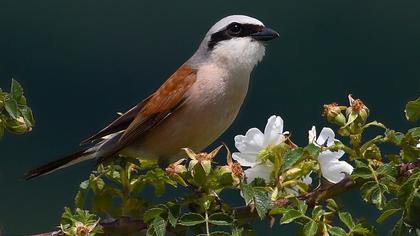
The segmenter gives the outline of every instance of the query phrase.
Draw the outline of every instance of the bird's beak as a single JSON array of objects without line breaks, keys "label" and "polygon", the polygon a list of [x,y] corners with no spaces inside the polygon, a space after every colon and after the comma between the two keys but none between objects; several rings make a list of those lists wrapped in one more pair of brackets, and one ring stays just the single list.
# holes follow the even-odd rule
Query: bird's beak
[{"label": "bird's beak", "polygon": [[254,39],[258,41],[268,41],[276,38],[279,37],[279,33],[272,29],[265,27],[262,30],[256,33],[251,34],[250,36]]}]

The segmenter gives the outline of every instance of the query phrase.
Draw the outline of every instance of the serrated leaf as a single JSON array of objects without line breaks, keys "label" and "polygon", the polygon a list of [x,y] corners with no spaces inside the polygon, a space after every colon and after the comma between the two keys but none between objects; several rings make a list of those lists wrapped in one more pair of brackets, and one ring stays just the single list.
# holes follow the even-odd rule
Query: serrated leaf
[{"label": "serrated leaf", "polygon": [[167,222],[161,217],[159,216],[153,219],[152,224],[156,236],[165,236],[166,232],[166,228]]},{"label": "serrated leaf", "polygon": [[181,206],[179,205],[174,205],[169,207],[168,216],[168,220],[170,224],[174,227],[176,226],[179,216],[181,212]]},{"label": "serrated leaf", "polygon": [[364,200],[367,201],[369,201],[371,196],[372,191],[378,188],[378,186],[376,182],[374,181],[370,181],[365,183],[361,186],[360,190]]},{"label": "serrated leaf", "polygon": [[355,234],[356,235],[373,235],[369,233],[371,233],[371,230],[370,229],[366,227],[361,224],[357,224],[352,230]]},{"label": "serrated leaf", "polygon": [[160,208],[152,208],[148,209],[145,213],[144,211],[143,217],[143,221],[147,223],[148,222],[152,220],[153,219],[158,216],[165,211],[164,209]]},{"label": "serrated leaf", "polygon": [[313,219],[317,219],[321,217],[325,211],[323,210],[321,206],[315,206],[312,211],[312,217]]},{"label": "serrated leaf", "polygon": [[281,218],[280,221],[281,224],[287,224],[303,216],[303,214],[299,211],[294,209],[290,209],[286,211]]},{"label": "serrated leaf", "polygon": [[205,218],[201,215],[196,213],[187,213],[182,216],[181,216],[179,224],[180,224],[184,226],[192,226],[204,223],[205,222]]},{"label": "serrated leaf", "polygon": [[359,167],[354,169],[351,175],[352,176],[355,178],[369,179],[372,178],[372,173],[370,169],[366,167]]},{"label": "serrated leaf", "polygon": [[347,236],[347,234],[344,229],[343,229],[339,227],[332,227],[328,229],[328,232],[333,236]]},{"label": "serrated leaf", "polygon": [[287,151],[284,156],[283,162],[282,171],[283,172],[291,167],[302,157],[303,153],[303,148],[299,147],[292,150]]},{"label": "serrated leaf", "polygon": [[246,205],[249,205],[253,200],[254,196],[254,192],[253,187],[249,184],[242,184],[241,187],[242,193],[242,197],[244,198]]},{"label": "serrated leaf", "polygon": [[402,209],[389,209],[382,212],[382,214],[377,218],[376,222],[381,223],[382,223],[389,217],[395,213],[401,210]]},{"label": "serrated leaf", "polygon": [[254,201],[256,209],[258,214],[261,219],[265,218],[267,213],[271,206],[271,199],[268,193],[260,191],[256,191],[254,194]]},{"label": "serrated leaf", "polygon": [[17,101],[19,101],[23,95],[23,88],[19,83],[19,82],[14,79],[12,79],[11,88],[10,93],[13,98]]},{"label": "serrated leaf", "polygon": [[17,119],[17,118],[19,115],[18,106],[16,100],[15,100],[9,96],[6,96],[4,103],[5,109],[8,113],[13,119]]},{"label": "serrated leaf", "polygon": [[104,180],[101,178],[96,178],[95,184],[96,184],[98,190],[102,190],[104,188],[105,184]]},{"label": "serrated leaf", "polygon": [[350,229],[353,229],[355,225],[355,224],[350,213],[346,212],[339,212],[339,217],[342,222]]},{"label": "serrated leaf", "polygon": [[312,220],[308,222],[304,225],[303,230],[303,234],[306,236],[311,236],[316,235],[316,234],[318,230],[318,224],[314,221]]},{"label": "serrated leaf", "polygon": [[231,225],[232,221],[233,221],[231,217],[229,215],[222,213],[215,213],[209,216],[209,223],[214,225],[225,226]]},{"label": "serrated leaf", "polygon": [[338,206],[334,199],[331,198],[326,200],[327,205],[327,209],[331,210],[332,211],[336,211],[338,208]]},{"label": "serrated leaf", "polygon": [[420,118],[420,97],[413,101],[409,101],[406,106],[405,111],[406,116],[407,120],[414,122],[418,121]]}]

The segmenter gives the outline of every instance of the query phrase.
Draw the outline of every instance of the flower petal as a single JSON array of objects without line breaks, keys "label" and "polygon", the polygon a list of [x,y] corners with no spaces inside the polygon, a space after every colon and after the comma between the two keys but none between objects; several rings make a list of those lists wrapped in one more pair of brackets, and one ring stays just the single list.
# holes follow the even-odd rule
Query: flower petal
[{"label": "flower petal", "polygon": [[346,174],[350,175],[354,169],[351,165],[344,161],[340,161],[338,160],[341,156],[339,157],[336,153],[332,152],[330,153],[322,153],[318,158],[319,163],[320,165],[322,176],[330,182],[333,183],[337,183],[344,179],[344,178]]},{"label": "flower petal", "polygon": [[244,153],[236,152],[232,154],[232,158],[238,162],[241,166],[245,166],[252,167],[256,165],[256,161],[257,157],[256,154],[246,153]]},{"label": "flower petal", "polygon": [[321,130],[319,137],[316,141],[316,143],[321,146],[322,146],[326,144],[327,147],[332,146],[334,143],[334,139],[335,135],[333,130],[331,128],[325,127]]},{"label": "flower petal", "polygon": [[256,128],[252,128],[247,131],[247,132],[245,136],[243,135],[239,135],[235,136],[234,141],[235,139],[235,147],[241,152],[250,153],[254,153],[254,154],[258,153],[263,147],[264,137],[263,133],[258,129]]},{"label": "flower petal", "polygon": [[314,143],[316,144],[316,127],[314,126],[312,126],[311,130],[308,131],[308,142],[309,144]]},{"label": "flower petal", "polygon": [[283,133],[283,119],[279,116],[272,115],[268,120],[264,131],[264,147],[268,146],[269,145],[273,145],[281,143],[284,139],[282,139]]},{"label": "flower petal", "polygon": [[248,169],[244,171],[247,178],[247,182],[250,183],[255,179],[257,178],[261,178],[264,179],[268,184],[270,181],[270,177],[273,170],[273,166],[268,160],[267,162],[257,165]]}]

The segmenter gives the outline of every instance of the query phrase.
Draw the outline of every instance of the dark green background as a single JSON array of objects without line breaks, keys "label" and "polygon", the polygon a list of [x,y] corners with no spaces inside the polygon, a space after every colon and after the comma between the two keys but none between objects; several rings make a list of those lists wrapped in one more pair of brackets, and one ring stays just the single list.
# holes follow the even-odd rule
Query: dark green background
[{"label": "dark green background", "polygon": [[[23,84],[38,123],[33,132],[25,136],[7,135],[0,143],[0,228],[8,235],[21,235],[51,230],[56,225],[64,206],[71,204],[79,183],[87,177],[95,163],[86,163],[27,183],[22,178],[24,171],[77,149],[79,141],[103,126],[114,117],[116,112],[125,110],[152,92],[180,65],[194,52],[208,28],[220,18],[232,14],[247,14],[258,18],[281,34],[280,38],[270,43],[264,62],[255,69],[247,99],[239,116],[234,124],[216,143],[227,142],[233,149],[233,136],[255,126],[263,128],[268,117],[274,113],[284,117],[286,129],[291,131],[296,142],[304,145],[307,141],[307,131],[314,123],[320,128],[326,124],[320,116],[322,104],[335,101],[345,104],[348,92],[364,99],[373,117],[396,129],[405,130],[410,127],[403,117],[404,103],[420,94],[420,2],[416,0],[409,1],[325,0],[263,1],[228,2],[224,1],[112,1],[108,0],[58,1],[24,1],[0,0],[0,87],[7,88],[12,76]],[[359,195],[355,194],[342,201],[357,216],[365,215],[373,223],[377,212],[372,208],[362,204]],[[284,228],[276,226],[271,232],[266,224],[260,223],[260,232],[267,231],[269,235],[280,235]],[[381,227],[381,234],[385,234],[389,227]]]}]

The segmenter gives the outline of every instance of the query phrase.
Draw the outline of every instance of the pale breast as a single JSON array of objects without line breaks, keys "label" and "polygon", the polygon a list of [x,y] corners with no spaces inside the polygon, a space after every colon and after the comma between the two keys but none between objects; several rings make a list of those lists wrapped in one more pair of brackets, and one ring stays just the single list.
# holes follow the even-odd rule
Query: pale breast
[{"label": "pale breast", "polygon": [[205,148],[218,138],[232,123],[236,117],[244,100],[247,92],[249,81],[249,73],[241,73],[229,74],[223,69],[210,66],[202,66],[198,71],[197,76],[197,80],[189,91],[188,98],[183,106],[158,126],[152,130],[139,142],[132,145],[124,150],[125,154],[142,158],[169,158],[173,160],[180,158],[184,155],[180,148],[189,147],[196,151],[200,151]]}]

